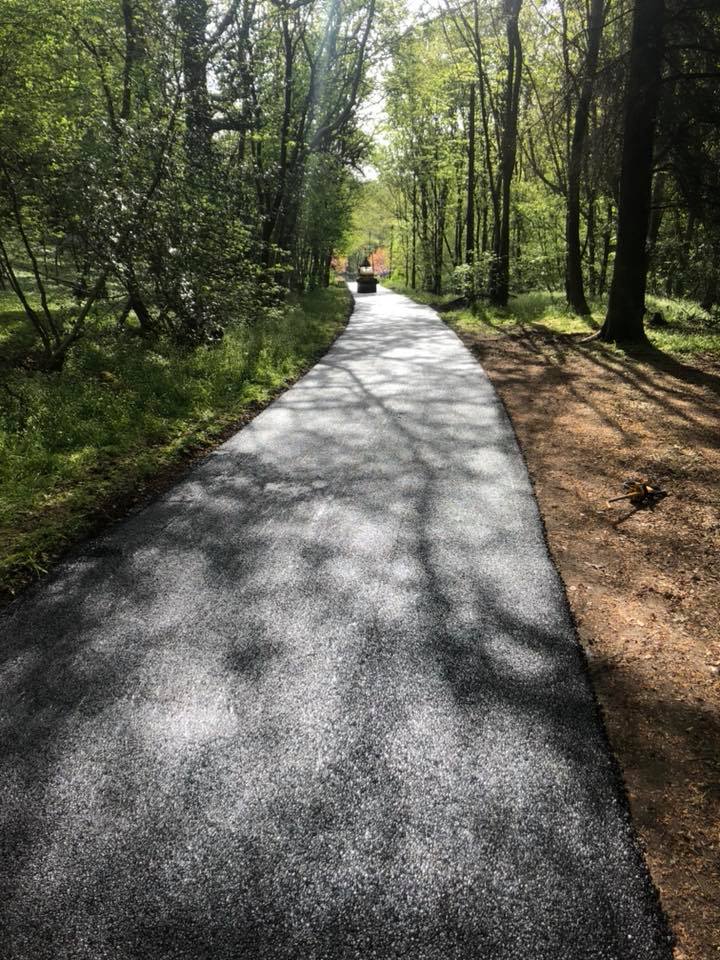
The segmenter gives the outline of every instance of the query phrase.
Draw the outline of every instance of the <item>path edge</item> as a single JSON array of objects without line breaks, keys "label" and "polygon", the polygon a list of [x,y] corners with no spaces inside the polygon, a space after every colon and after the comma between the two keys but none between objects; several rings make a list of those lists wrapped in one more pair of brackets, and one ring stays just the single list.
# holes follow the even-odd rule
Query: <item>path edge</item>
[{"label": "path edge", "polygon": [[590,696],[593,711],[601,740],[610,763],[610,775],[619,815],[626,832],[634,858],[644,877],[644,884],[649,900],[655,906],[660,922],[657,930],[668,950],[667,960],[672,960],[677,941],[646,859],[646,853],[633,821],[627,787],[622,768],[613,748],[608,732],[604,709],[599,699],[593,682],[586,649],[580,638],[577,621],[569,601],[567,589],[551,549],[544,515],[541,510],[534,479],[523,447],[508,409],[481,360],[460,335],[444,318],[442,314],[429,304],[414,300],[405,293],[399,293],[387,287],[388,291],[430,311],[457,340],[479,368],[492,389],[501,411],[509,427],[531,488],[533,500],[545,547],[568,620],[572,627],[575,650],[582,677]]},{"label": "path edge", "polygon": [[167,464],[132,489],[98,504],[88,514],[87,524],[79,535],[67,541],[51,553],[47,568],[41,571],[27,567],[26,574],[20,576],[13,589],[0,583],[0,618],[12,615],[15,606],[52,578],[64,564],[80,557],[88,544],[114,527],[146,510],[213,456],[216,451],[240,432],[319,365],[346,332],[356,307],[356,298],[349,285],[343,284],[349,296],[342,325],[325,347],[290,380],[286,381],[264,400],[253,402],[237,417],[228,423],[214,436],[201,443],[189,444],[172,463]]}]

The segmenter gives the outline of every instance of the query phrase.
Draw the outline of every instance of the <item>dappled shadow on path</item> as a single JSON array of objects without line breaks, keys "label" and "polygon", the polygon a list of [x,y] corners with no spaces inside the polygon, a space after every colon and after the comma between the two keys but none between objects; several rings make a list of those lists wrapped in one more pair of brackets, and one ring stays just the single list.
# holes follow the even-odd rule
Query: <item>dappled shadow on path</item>
[{"label": "dappled shadow on path", "polygon": [[549,562],[533,497],[506,417],[472,359],[428,312],[396,297],[360,302],[356,321],[319,366],[166,496],[85,548],[6,612],[1,621],[3,829],[0,893],[11,957],[121,957],[450,958],[667,957],[663,926],[637,850],[556,573]]},{"label": "dappled shadow on path", "polygon": [[[669,913],[677,923],[683,951],[704,956],[717,939],[717,924],[711,902],[717,867],[711,848],[719,803],[717,761],[712,752],[718,737],[718,703],[711,665],[717,661],[716,626],[718,505],[714,496],[719,466],[720,404],[711,391],[672,378],[657,368],[598,344],[577,344],[572,338],[538,335],[477,344],[477,349],[507,405],[526,453],[548,529],[550,543],[566,583],[593,666],[595,687],[607,712],[609,732],[631,789],[633,811]],[[606,500],[622,493],[622,480],[633,475],[652,478],[670,495],[654,507],[640,510]],[[638,374],[647,378],[645,393],[635,389]]]}]

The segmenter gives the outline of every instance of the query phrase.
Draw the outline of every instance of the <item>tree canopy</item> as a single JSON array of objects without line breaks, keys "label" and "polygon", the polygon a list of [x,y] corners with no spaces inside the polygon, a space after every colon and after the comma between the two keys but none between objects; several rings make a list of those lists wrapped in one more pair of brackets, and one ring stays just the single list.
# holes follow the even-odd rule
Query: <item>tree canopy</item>
[{"label": "tree canopy", "polygon": [[[604,337],[619,340],[642,336],[645,285],[714,306],[718,298],[720,211],[718,203],[720,16],[710,0],[440,0],[411,14],[392,0],[77,0],[4,0],[0,17],[0,281],[15,294],[49,369],[57,368],[88,325],[110,317],[192,346],[214,340],[231,317],[250,318],[287,292],[328,284],[333,255],[349,248],[353,234],[368,232],[357,217],[363,167],[372,155],[386,207],[396,276],[434,293],[452,286],[464,296],[506,305],[513,289],[564,289],[571,309],[587,314],[589,300],[611,296]],[[374,144],[359,108],[370,91],[382,86],[386,124]]]},{"label": "tree canopy", "polygon": [[[47,367],[58,367],[90,319],[122,301],[124,317],[133,313],[143,330],[195,344],[216,336],[228,316],[245,316],[286,289],[327,283],[330,259],[351,216],[350,192],[354,171],[367,150],[366,138],[357,126],[356,107],[365,90],[367,65],[375,53],[376,3],[310,1],[209,3],[205,0],[103,0],[41,3],[7,0],[0,16],[0,60],[4,85],[0,115],[0,252],[4,280],[14,291],[41,342]],[[35,298],[18,279],[23,269],[32,273]]]},{"label": "tree canopy", "polygon": [[712,2],[641,0],[560,0],[537,3],[440,0],[426,8],[426,15],[395,38],[386,83],[388,129],[377,164],[393,200],[399,240],[395,269],[410,286],[436,292],[451,286],[469,297],[483,296],[502,307],[513,290],[564,289],[570,309],[589,314],[588,300],[611,295],[608,321],[601,335],[618,340],[642,337],[646,279],[655,291],[695,298],[711,309],[717,301],[717,172],[720,167],[720,145],[716,108],[720,66],[720,16]]}]

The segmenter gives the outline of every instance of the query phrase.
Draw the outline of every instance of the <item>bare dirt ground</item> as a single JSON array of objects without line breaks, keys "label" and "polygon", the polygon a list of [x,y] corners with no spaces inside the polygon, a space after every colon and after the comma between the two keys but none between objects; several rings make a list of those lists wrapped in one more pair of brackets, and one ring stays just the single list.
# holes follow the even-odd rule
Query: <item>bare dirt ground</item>
[{"label": "bare dirt ground", "polygon": [[[461,335],[480,358],[510,413],[534,481],[552,552],[561,573],[588,658],[612,745],[623,770],[635,823],[654,879],[676,935],[678,960],[709,960],[720,956],[720,371],[710,362],[691,368],[647,347],[632,359],[598,344],[580,344],[580,338],[527,329],[497,338],[486,332]],[[630,477],[653,478],[669,495],[652,508],[636,509],[626,501],[610,505],[607,499],[623,494],[622,482]]]}]

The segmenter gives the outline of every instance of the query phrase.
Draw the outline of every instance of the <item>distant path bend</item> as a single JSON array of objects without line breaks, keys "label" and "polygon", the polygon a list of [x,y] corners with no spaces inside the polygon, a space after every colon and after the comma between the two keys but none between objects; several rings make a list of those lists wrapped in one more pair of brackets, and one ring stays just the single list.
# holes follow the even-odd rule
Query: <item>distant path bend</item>
[{"label": "distant path bend", "polygon": [[87,545],[0,617],[0,954],[4,960],[201,960],[659,960],[671,957],[663,921],[629,824],[559,580],[548,555],[532,490],[508,420],[483,370],[432,310],[382,290],[359,300],[347,332],[312,371],[162,498]]}]

